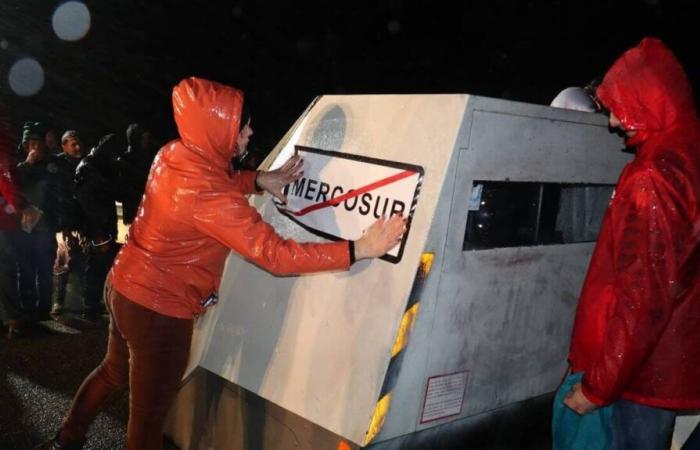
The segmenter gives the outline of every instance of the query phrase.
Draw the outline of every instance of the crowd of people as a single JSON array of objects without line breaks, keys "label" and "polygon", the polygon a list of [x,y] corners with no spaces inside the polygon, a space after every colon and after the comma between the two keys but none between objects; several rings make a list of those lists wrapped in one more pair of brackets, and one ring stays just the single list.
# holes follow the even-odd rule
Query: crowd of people
[{"label": "crowd of people", "polygon": [[16,336],[33,323],[53,319],[61,322],[65,317],[66,292],[69,279],[75,284],[73,292],[78,292],[82,298],[82,319],[99,323],[103,321],[102,290],[106,276],[118,251],[117,202],[122,204],[122,220],[126,226],[134,220],[137,208],[144,191],[149,169],[157,150],[151,133],[136,122],[127,127],[125,140],[114,134],[105,135],[88,153],[78,130],[64,130],[58,143],[55,130],[40,122],[24,122],[21,134],[15,142],[5,129],[0,140],[0,207],[0,314],[10,337]]}]

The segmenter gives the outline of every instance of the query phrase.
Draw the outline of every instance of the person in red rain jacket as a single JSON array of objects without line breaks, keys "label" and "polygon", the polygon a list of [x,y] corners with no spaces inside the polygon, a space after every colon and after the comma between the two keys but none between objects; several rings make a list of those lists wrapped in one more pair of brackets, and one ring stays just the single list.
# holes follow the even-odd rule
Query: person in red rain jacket
[{"label": "person in red rain jacket", "polygon": [[21,212],[26,205],[18,189],[15,169],[14,148],[11,144],[4,122],[0,118],[0,320],[8,326],[10,338],[21,326],[21,312],[18,287],[17,242],[20,231]]},{"label": "person in red rain jacket", "polygon": [[328,243],[300,243],[280,237],[249,203],[246,195],[265,190],[283,200],[283,187],[301,177],[301,162],[296,156],[273,172],[231,171],[231,159],[236,153],[244,151],[253,132],[245,112],[243,91],[196,77],[180,81],[173,91],[173,109],[180,137],[162,147],[152,166],[144,195],[129,233],[129,238],[117,257],[105,287],[105,301],[110,312],[110,329],[107,354],[101,365],[88,377],[80,388],[57,437],[37,448],[58,450],[80,449],[91,422],[109,399],[128,386],[130,391],[126,450],[161,449],[164,419],[173,401],[188,360],[194,317],[204,312],[210,298],[217,291],[226,258],[231,249],[271,273],[284,275],[347,269],[356,260],[381,256],[398,243],[405,229],[405,220],[399,215],[375,222],[359,240]]},{"label": "person in red rain jacket", "polygon": [[608,208],[582,290],[574,325],[569,357],[574,372],[583,372],[582,382],[574,387],[565,400],[565,404],[580,414],[585,414],[600,406],[613,404],[611,427],[613,449],[667,449],[671,438],[676,410],[700,409],[700,285],[696,266],[692,271],[685,265],[686,253],[697,243],[694,228],[700,220],[700,127],[691,87],[682,67],[668,48],[659,39],[645,38],[638,46],[627,51],[612,65],[596,92],[597,99],[610,113],[610,126],[625,132],[627,145],[636,148],[636,157],[623,170]]}]

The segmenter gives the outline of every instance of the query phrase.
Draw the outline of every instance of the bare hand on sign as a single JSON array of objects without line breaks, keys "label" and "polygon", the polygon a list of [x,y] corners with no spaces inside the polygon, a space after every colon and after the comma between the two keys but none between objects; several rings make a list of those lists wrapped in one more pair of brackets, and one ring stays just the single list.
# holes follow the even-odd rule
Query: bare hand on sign
[{"label": "bare hand on sign", "polygon": [[399,243],[406,229],[406,220],[402,215],[396,214],[387,220],[383,217],[374,222],[361,238],[355,241],[355,256],[356,260],[378,257],[382,256]]},{"label": "bare hand on sign", "polygon": [[256,181],[259,187],[268,192],[282,202],[286,204],[287,199],[283,192],[283,188],[287,185],[301,178],[303,174],[303,161],[299,155],[295,155],[279,168],[273,171],[265,172],[259,172]]}]

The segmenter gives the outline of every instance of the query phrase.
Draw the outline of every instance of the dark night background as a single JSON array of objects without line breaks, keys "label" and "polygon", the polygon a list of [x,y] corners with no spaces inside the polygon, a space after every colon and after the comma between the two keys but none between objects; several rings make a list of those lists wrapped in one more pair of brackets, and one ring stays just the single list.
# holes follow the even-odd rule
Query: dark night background
[{"label": "dark night background", "polygon": [[[244,88],[253,108],[254,147],[267,152],[317,94],[404,93],[466,93],[546,104],[566,86],[582,84],[603,73],[621,52],[637,43],[645,34],[660,37],[674,50],[689,74],[697,92],[700,79],[700,54],[697,50],[699,24],[693,1],[643,0],[622,2],[588,1],[529,1],[479,0],[459,2],[459,7],[445,3],[387,0],[365,3],[344,1],[308,2],[165,1],[85,0],[93,19],[88,35],[77,43],[58,40],[51,26],[52,15],[60,0],[1,0],[0,9],[0,96],[16,135],[23,120],[46,120],[61,132],[68,127],[81,130],[88,147],[103,133],[124,131],[130,121],[142,121],[150,125],[164,141],[175,136],[169,97],[172,86],[184,76],[197,75]],[[45,72],[45,83],[38,95],[18,98],[8,86],[8,71],[16,60],[27,55],[39,60]]]}]

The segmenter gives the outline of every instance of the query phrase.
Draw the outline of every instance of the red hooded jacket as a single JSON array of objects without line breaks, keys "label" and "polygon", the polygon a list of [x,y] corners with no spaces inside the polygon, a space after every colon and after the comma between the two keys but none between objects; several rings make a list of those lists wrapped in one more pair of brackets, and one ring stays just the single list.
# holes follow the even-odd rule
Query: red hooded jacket
[{"label": "red hooded jacket", "polygon": [[261,217],[245,196],[254,192],[256,171],[231,172],[230,161],[235,151],[243,101],[243,93],[233,88],[197,78],[189,78],[179,83],[173,90],[173,107],[180,138],[164,145],[152,165],[145,193],[135,219],[130,228],[128,240],[117,257],[111,272],[111,280],[117,291],[136,303],[167,316],[189,319],[203,311],[200,302],[218,289],[226,257],[231,249],[252,262],[275,274],[292,274],[347,269],[350,264],[349,246],[346,241],[318,244],[312,243],[302,244],[282,238]]},{"label": "red hooded jacket", "polygon": [[[607,211],[583,287],[575,321],[569,358],[574,371],[583,371],[583,394],[597,405],[608,404],[621,398],[649,406],[673,409],[700,409],[700,287],[696,268],[689,271],[682,265],[688,250],[694,246],[693,227],[700,219],[700,127],[689,82],[679,62],[659,40],[647,38],[619,58],[609,70],[597,92],[598,99],[620,119],[624,129],[637,131],[627,142],[637,147],[636,158],[624,168]],[[685,268],[690,277],[679,277]]]},{"label": "red hooded jacket", "polygon": [[24,202],[18,188],[15,170],[15,162],[13,156],[15,148],[11,142],[7,130],[0,114],[0,230],[17,230],[20,228],[19,223],[19,212],[24,205]]}]

